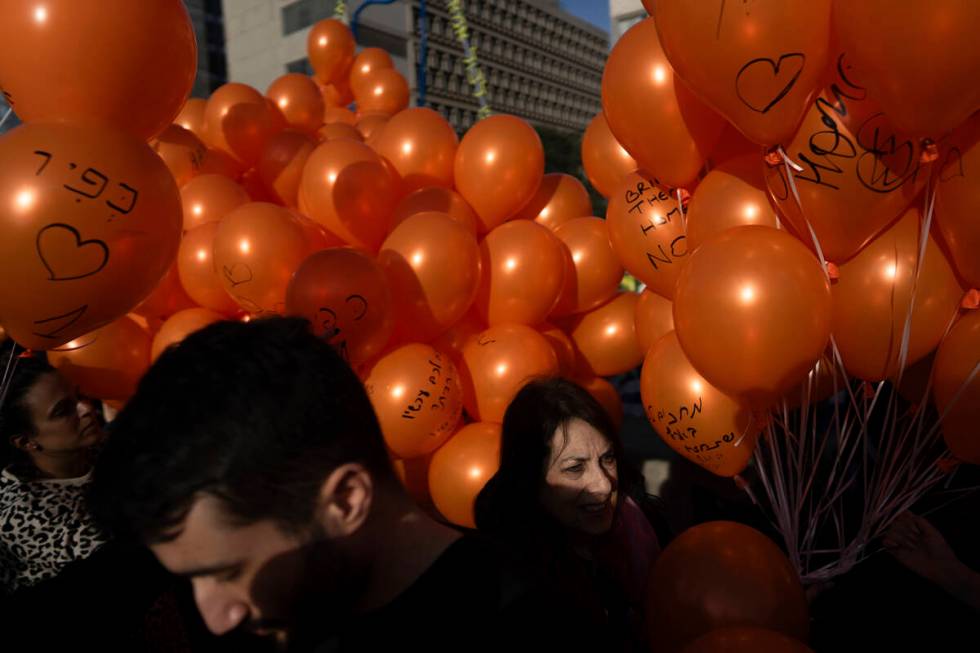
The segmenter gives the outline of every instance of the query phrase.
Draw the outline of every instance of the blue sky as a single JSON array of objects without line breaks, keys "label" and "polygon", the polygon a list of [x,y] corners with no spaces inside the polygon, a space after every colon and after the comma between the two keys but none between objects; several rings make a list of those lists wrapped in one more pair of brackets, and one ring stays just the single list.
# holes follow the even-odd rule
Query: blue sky
[{"label": "blue sky", "polygon": [[561,0],[560,4],[565,9],[571,13],[596,25],[608,33],[610,29],[608,0]]}]

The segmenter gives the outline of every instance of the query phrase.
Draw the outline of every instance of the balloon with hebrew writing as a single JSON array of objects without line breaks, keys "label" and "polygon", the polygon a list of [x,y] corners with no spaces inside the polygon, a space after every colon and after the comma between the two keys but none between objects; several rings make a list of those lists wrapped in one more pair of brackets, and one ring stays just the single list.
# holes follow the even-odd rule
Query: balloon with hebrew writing
[{"label": "balloon with hebrew writing", "polygon": [[177,259],[177,267],[180,283],[189,297],[199,306],[230,316],[242,310],[224,289],[221,278],[214,267],[214,241],[219,226],[217,222],[210,222],[185,232],[179,247]]},{"label": "balloon with hebrew writing", "polygon": [[873,238],[899,217],[924,187],[931,172],[930,165],[921,163],[922,148],[918,140],[898,133],[869,99],[846,55],[842,53],[838,58],[829,88],[818,97],[807,113],[798,131],[785,147],[788,155],[800,171],[782,164],[766,166],[766,182],[772,199],[804,243],[812,247],[808,222],[813,229],[826,260],[842,262],[852,257]]},{"label": "balloon with hebrew writing", "polygon": [[971,464],[980,464],[980,440],[977,436],[977,425],[980,421],[980,334],[980,310],[973,310],[963,315],[954,325],[938,350],[933,373],[935,399],[942,419],[941,426],[944,438],[951,451],[958,459]]},{"label": "balloon with hebrew writing", "polygon": [[423,456],[437,449],[457,430],[462,414],[462,397],[457,370],[450,357],[425,344],[410,344],[399,348],[381,358],[372,368],[365,383],[365,387],[379,420],[386,445],[397,456],[408,459]]},{"label": "balloon with hebrew writing", "polygon": [[606,221],[611,245],[628,272],[645,283],[650,289],[669,299],[673,298],[676,279],[687,262],[688,250],[681,202],[674,191],[660,184],[658,180],[641,171],[634,171],[621,179],[609,200],[606,216]]},{"label": "balloon with hebrew writing", "polygon": [[2,0],[0,10],[0,90],[20,118],[26,122],[70,120],[103,123],[123,130],[144,141],[162,131],[177,115],[193,87],[198,60],[194,29],[184,3],[172,1],[101,0],[95,3],[72,0],[45,0],[41,2]]},{"label": "balloon with hebrew writing", "polygon": [[148,296],[171,267],[179,244],[182,220],[179,195],[173,177],[161,159],[143,141],[107,126],[64,123],[26,123],[0,138],[0,221],[3,237],[0,241],[0,275],[8,281],[0,285],[0,317],[9,335],[23,347],[49,350],[119,318]]},{"label": "balloon with hebrew writing", "polygon": [[748,2],[657,0],[654,17],[664,50],[675,72],[698,96],[731,122],[751,140],[762,145],[775,145],[783,142],[795,132],[818,87],[827,60],[830,43],[831,0],[768,0]]},{"label": "balloon with hebrew writing", "polygon": [[176,124],[172,124],[167,127],[155,138],[149,141],[150,147],[159,155],[173,175],[179,188],[200,173],[208,152],[207,147],[201,139],[192,132]]},{"label": "balloon with hebrew writing", "polygon": [[644,360],[641,376],[641,396],[648,419],[664,442],[682,456],[719,476],[730,477],[742,472],[748,464],[753,454],[760,427],[753,417],[750,407],[727,395],[708,383],[693,367],[682,350],[675,332],[671,330],[651,347]]},{"label": "balloon with hebrew writing", "polygon": [[380,354],[391,337],[394,325],[391,293],[382,268],[372,257],[351,248],[341,247],[316,252],[303,261],[291,279],[286,294],[286,313],[308,319],[311,323],[314,333],[337,349],[344,359],[354,366],[367,362]]}]

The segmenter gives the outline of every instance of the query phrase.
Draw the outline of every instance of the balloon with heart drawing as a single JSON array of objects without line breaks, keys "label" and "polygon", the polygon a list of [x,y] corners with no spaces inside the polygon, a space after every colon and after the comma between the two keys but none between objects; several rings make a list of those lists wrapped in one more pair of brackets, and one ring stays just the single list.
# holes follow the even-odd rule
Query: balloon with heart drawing
[{"label": "balloon with heart drawing", "polygon": [[108,126],[61,123],[29,123],[9,132],[0,142],[0,228],[5,236],[0,241],[0,318],[13,340],[30,349],[52,349],[121,317],[151,293],[174,261],[180,240],[182,219],[180,199],[174,179],[164,163],[143,141]]}]

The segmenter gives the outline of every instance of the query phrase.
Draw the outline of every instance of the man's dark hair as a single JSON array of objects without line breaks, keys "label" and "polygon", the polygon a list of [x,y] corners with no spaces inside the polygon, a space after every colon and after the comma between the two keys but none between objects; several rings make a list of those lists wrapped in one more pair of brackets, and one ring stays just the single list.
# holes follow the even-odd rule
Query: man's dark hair
[{"label": "man's dark hair", "polygon": [[306,320],[290,318],[267,318],[248,323],[224,322],[211,325],[164,352],[142,379],[135,394],[112,425],[109,440],[93,471],[92,508],[108,528],[153,542],[169,540],[199,494],[209,494],[222,500],[230,518],[245,524],[271,518],[287,531],[303,529],[313,517],[320,489],[328,474],[342,464],[361,462],[379,484],[396,483],[375,413],[358,377],[331,347],[313,335]]},{"label": "man's dark hair", "polygon": [[32,466],[29,458],[10,443],[12,436],[36,434],[36,428],[29,410],[24,401],[26,396],[38,381],[47,374],[54,373],[54,368],[50,366],[44,353],[25,353],[16,346],[12,339],[0,344],[0,468],[13,464]]}]

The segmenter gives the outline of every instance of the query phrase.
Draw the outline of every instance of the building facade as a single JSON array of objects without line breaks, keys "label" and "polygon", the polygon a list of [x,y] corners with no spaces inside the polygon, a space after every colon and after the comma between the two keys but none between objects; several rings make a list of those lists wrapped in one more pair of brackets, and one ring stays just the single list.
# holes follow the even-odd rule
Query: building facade
[{"label": "building facade", "polygon": [[648,16],[644,8],[640,0],[609,0],[610,14],[611,44],[613,44],[631,27]]},{"label": "building facade", "polygon": [[[582,131],[600,108],[601,74],[609,48],[606,32],[562,10],[557,0],[464,0],[461,4],[468,23],[470,43],[474,46],[487,83],[487,96],[492,111],[516,114],[537,125],[565,131]],[[333,15],[335,0],[223,0],[229,80],[247,83],[264,91],[275,78],[287,72],[310,72],[306,56],[306,37],[313,23]],[[425,66],[426,106],[440,111],[461,133],[475,122],[479,106],[468,81],[462,48],[453,30],[448,0],[427,0],[428,39]],[[409,80],[414,104],[418,94],[420,45],[420,0],[398,0],[393,4],[368,6],[357,20],[357,39],[359,47],[380,47],[391,53],[397,69]],[[348,1],[349,17],[361,3]]]},{"label": "building facade", "polygon": [[198,52],[198,72],[192,92],[193,97],[206,98],[214,90],[227,81],[227,64],[224,33],[222,4],[221,0],[184,0],[197,38]]}]

